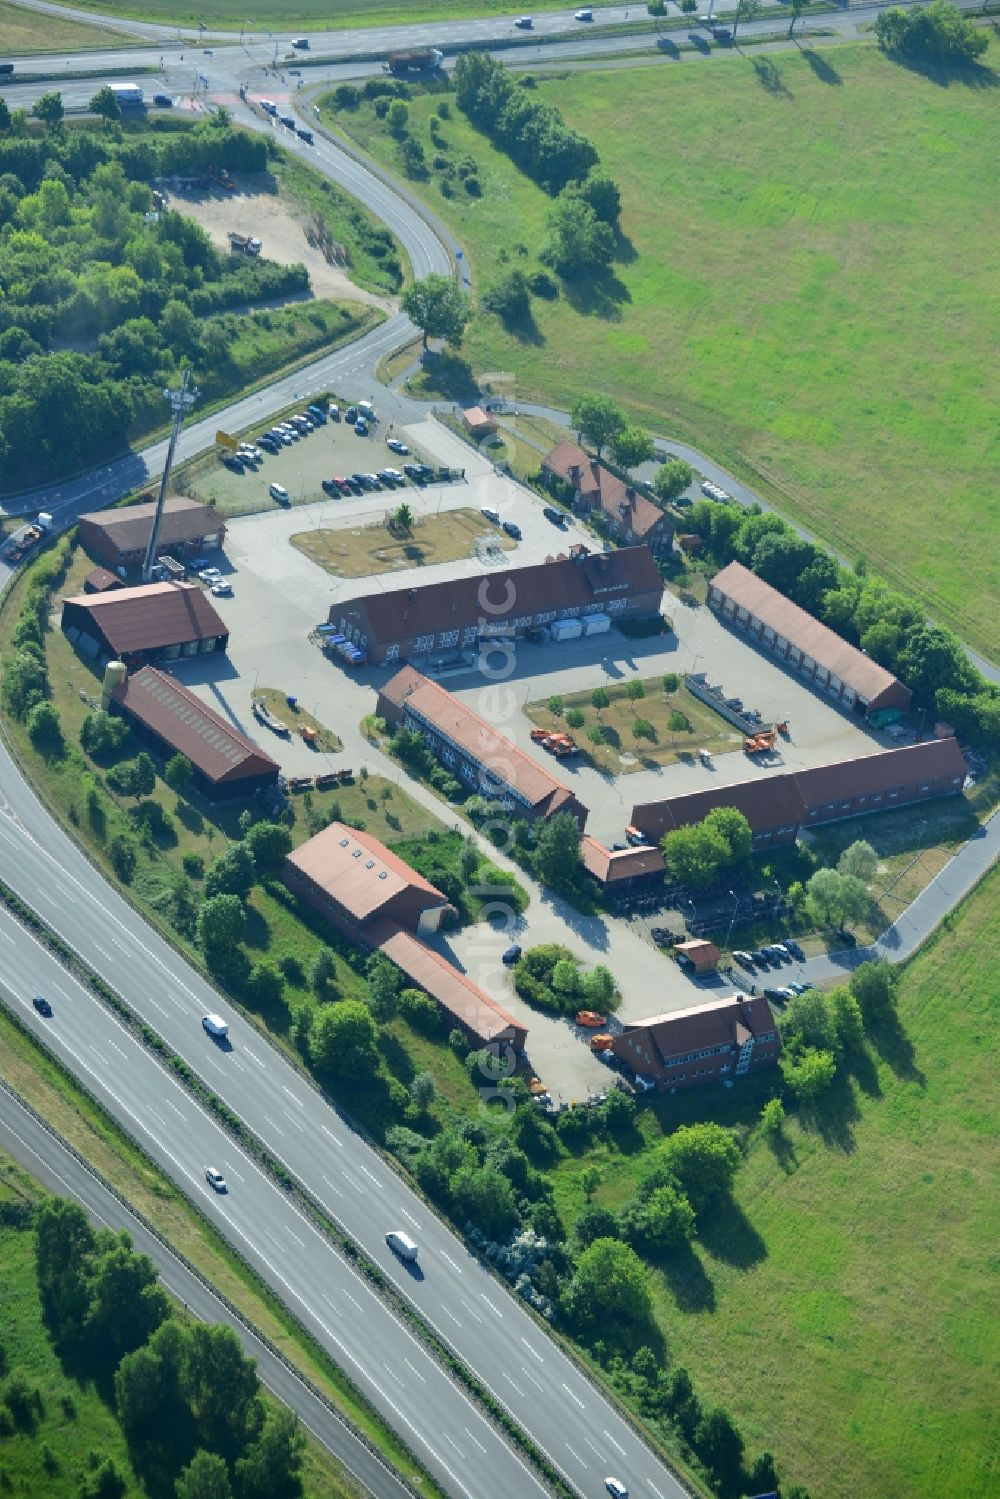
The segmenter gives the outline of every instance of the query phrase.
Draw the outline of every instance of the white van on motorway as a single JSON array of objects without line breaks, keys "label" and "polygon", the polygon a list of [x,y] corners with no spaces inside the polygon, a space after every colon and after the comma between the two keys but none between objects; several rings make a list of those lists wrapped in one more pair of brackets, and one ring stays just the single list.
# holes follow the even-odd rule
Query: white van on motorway
[{"label": "white van on motorway", "polygon": [[228,1025],[223,1018],[216,1014],[209,1014],[203,1017],[202,1024],[206,1032],[215,1039],[225,1039],[228,1035]]},{"label": "white van on motorway", "polygon": [[412,1263],[417,1260],[418,1252],[418,1247],[414,1240],[403,1231],[390,1231],[385,1236],[385,1241],[389,1248],[403,1260]]}]

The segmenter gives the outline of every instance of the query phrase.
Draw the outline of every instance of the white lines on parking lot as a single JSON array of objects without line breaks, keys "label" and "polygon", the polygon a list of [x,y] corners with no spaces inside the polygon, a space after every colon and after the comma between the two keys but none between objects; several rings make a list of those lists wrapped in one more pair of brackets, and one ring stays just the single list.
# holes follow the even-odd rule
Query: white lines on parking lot
[{"label": "white lines on parking lot", "polygon": [[447,1252],[441,1250],[441,1258],[445,1260],[458,1274],[463,1273],[461,1269]]},{"label": "white lines on parking lot", "polygon": [[503,1314],[499,1308],[487,1297],[485,1293],[480,1293],[480,1298],[489,1306],[491,1310],[498,1318],[502,1319]]},{"label": "white lines on parking lot", "polygon": [[612,1437],[606,1429],[603,1429],[603,1434],[614,1448],[618,1451],[620,1455],[625,1456],[626,1454],[624,1447]]},{"label": "white lines on parking lot", "polygon": [[282,1085],[282,1090],[298,1107],[303,1108],[305,1103],[290,1089],[286,1085]]},{"label": "white lines on parking lot", "polygon": [[271,1120],[270,1117],[265,1115],[264,1118],[269,1127],[274,1130],[284,1138],[284,1131]]},{"label": "white lines on parking lot", "polygon": [[583,1403],[569,1387],[567,1384],[563,1383],[562,1387],[571,1397],[581,1410],[586,1409]]},{"label": "white lines on parking lot", "polygon": [[518,1386],[510,1375],[505,1371],[503,1371],[503,1377],[511,1386],[519,1397],[525,1398],[524,1391]]},{"label": "white lines on parking lot", "polygon": [[425,1377],[417,1369],[410,1359],[404,1357],[404,1362],[411,1371],[422,1383],[426,1383]]},{"label": "white lines on parking lot", "polygon": [[542,1357],[523,1335],[520,1340],[528,1351],[539,1363],[543,1363],[544,1361]]}]

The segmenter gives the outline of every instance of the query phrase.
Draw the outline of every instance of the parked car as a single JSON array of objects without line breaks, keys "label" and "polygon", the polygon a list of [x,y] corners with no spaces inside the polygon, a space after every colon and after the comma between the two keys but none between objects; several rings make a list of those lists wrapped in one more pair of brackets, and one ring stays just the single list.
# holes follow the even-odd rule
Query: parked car
[{"label": "parked car", "polygon": [[341,416],[339,406],[337,403],[330,403],[328,407],[328,413],[330,420],[337,422],[341,421]]},{"label": "parked car", "polygon": [[221,573],[219,569],[215,567],[209,567],[198,573],[199,580],[209,585],[212,585],[221,579]]},{"label": "parked car", "polygon": [[792,958],[791,954],[787,947],[779,943],[767,945],[766,951],[774,956],[775,959],[778,963],[791,962]]},{"label": "parked car", "polygon": [[306,127],[298,126],[296,129],[296,134],[304,143],[312,145],[314,141],[313,131]]},{"label": "parked car", "polygon": [[482,507],[480,513],[489,521],[493,524],[500,524],[500,515],[496,510],[489,507]]},{"label": "parked car", "polygon": [[543,507],[543,515],[552,523],[562,528],[566,525],[566,516],[564,512],[556,507],[550,506]]},{"label": "parked car", "polygon": [[306,409],[306,415],[315,423],[322,425],[326,423],[327,417],[319,405],[314,403],[309,405]]},{"label": "parked car", "polygon": [[405,486],[405,478],[403,473],[397,469],[387,467],[379,473],[390,476],[394,483],[400,486]]},{"label": "parked car", "polygon": [[798,959],[800,962],[805,960],[805,954],[803,949],[798,942],[787,937],[784,941],[784,945],[794,958]]},{"label": "parked car", "polygon": [[769,1000],[779,1002],[783,1000],[784,996],[784,992],[780,989],[769,987],[764,989],[763,994]]},{"label": "parked car", "polygon": [[173,107],[173,96],[162,92],[158,92],[153,94],[153,101],[156,106],[167,108]]},{"label": "parked car", "polygon": [[354,430],[357,435],[362,436],[367,436],[369,430],[368,425],[365,419],[359,417],[354,424]]},{"label": "parked car", "polygon": [[274,455],[280,451],[281,445],[280,441],[276,438],[269,434],[264,434],[257,439],[259,447],[267,452]]},{"label": "parked car", "polygon": [[401,483],[405,483],[401,474],[397,480],[396,472],[388,469],[378,470],[377,476],[383,484],[390,488],[394,488]]},{"label": "parked car", "polygon": [[409,454],[410,450],[405,442],[400,439],[393,437],[386,437],[386,445],[394,452],[401,455],[405,455]]},{"label": "parked car", "polygon": [[766,951],[762,949],[752,951],[751,955],[754,962],[758,967],[768,968],[773,960]]},{"label": "parked car", "polygon": [[751,953],[744,950],[738,950],[733,953],[734,960],[742,967],[753,970],[753,957]]},{"label": "parked car", "polygon": [[352,424],[356,422],[358,414],[356,406],[353,405],[348,407],[345,413],[345,419],[347,423]]},{"label": "parked car", "polygon": [[39,1014],[46,1018],[51,1018],[53,1014],[53,1009],[51,1003],[43,996],[39,995],[35,995],[32,1002],[34,1007]]},{"label": "parked car", "polygon": [[507,535],[516,540],[520,540],[523,536],[520,527],[514,522],[505,520],[502,524],[502,529]]},{"label": "parked car", "polygon": [[229,597],[233,596],[233,589],[230,583],[226,580],[221,578],[211,585],[211,594],[217,597]]},{"label": "parked car", "polygon": [[216,1192],[221,1193],[226,1193],[228,1189],[226,1181],[222,1173],[217,1169],[213,1167],[207,1167],[205,1173],[206,1179]]},{"label": "parked car", "polygon": [[381,491],[383,486],[379,475],[375,473],[365,473],[364,478],[368,487],[373,490]]},{"label": "parked car", "polygon": [[245,473],[245,465],[237,455],[232,454],[228,454],[223,457],[222,462],[227,469],[241,475]]},{"label": "parked car", "polygon": [[509,946],[502,955],[502,963],[507,966],[512,966],[517,963],[522,954],[522,949],[520,945],[515,943]]},{"label": "parked car", "polygon": [[288,490],[280,484],[273,482],[269,486],[269,496],[274,499],[280,504],[285,505],[290,505],[290,498]]},{"label": "parked car", "polygon": [[343,494],[350,494],[354,491],[352,485],[349,479],[343,476],[335,476],[333,482]]}]

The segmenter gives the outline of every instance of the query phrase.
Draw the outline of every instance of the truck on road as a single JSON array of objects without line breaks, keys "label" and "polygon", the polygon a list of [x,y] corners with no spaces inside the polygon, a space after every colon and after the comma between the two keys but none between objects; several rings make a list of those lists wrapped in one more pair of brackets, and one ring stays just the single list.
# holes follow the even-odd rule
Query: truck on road
[{"label": "truck on road", "polygon": [[384,70],[395,75],[404,75],[411,72],[432,71],[439,69],[444,61],[444,52],[434,48],[425,48],[390,53],[383,66]]},{"label": "truck on road", "polygon": [[52,528],[53,518],[51,514],[43,512],[36,517],[35,521],[22,526],[8,539],[2,550],[3,559],[9,563],[19,562],[33,549]]},{"label": "truck on road", "polygon": [[241,253],[252,256],[259,256],[262,248],[262,241],[257,237],[230,231],[228,235],[231,251],[235,253]]}]

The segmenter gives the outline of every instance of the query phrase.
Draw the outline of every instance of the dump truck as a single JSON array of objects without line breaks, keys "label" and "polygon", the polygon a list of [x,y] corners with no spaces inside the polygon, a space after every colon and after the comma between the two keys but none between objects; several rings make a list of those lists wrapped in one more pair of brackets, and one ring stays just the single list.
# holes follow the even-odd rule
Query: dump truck
[{"label": "dump truck", "polygon": [[235,253],[241,253],[251,256],[259,256],[262,248],[262,241],[257,237],[230,231],[228,235],[231,251]]},{"label": "dump truck", "polygon": [[210,181],[230,192],[236,192],[236,184],[225,167],[212,164],[207,167],[206,175]]},{"label": "dump truck", "polygon": [[748,755],[769,752],[775,748],[777,737],[776,730],[768,730],[744,741],[744,752]]},{"label": "dump truck", "polygon": [[2,554],[5,561],[12,563],[18,562],[24,557],[38,544],[51,528],[53,524],[52,514],[42,512],[31,522],[18,529],[7,541],[3,548]]},{"label": "dump truck", "polygon": [[440,68],[444,60],[444,52],[434,48],[423,48],[390,53],[383,66],[384,71],[397,75],[404,75],[411,72],[432,71]]}]

